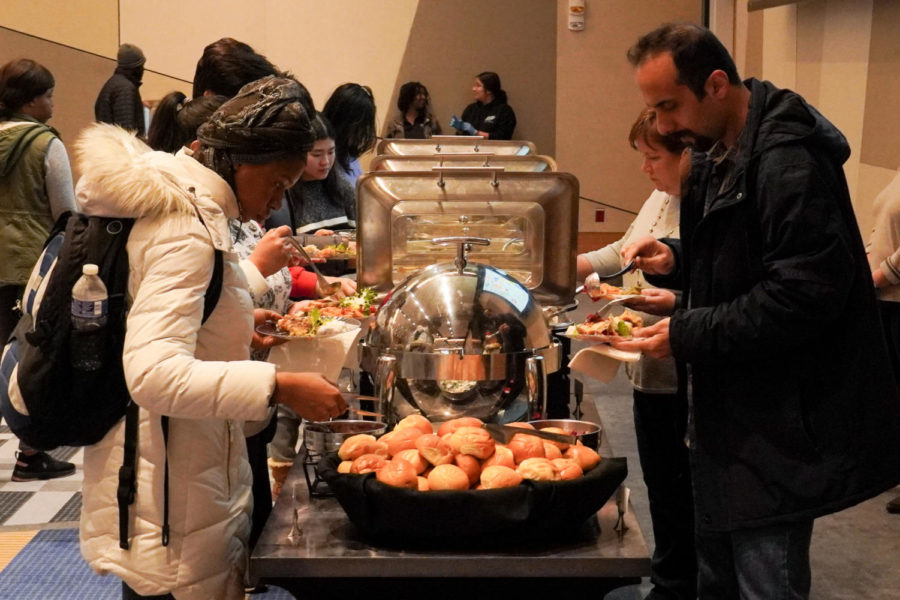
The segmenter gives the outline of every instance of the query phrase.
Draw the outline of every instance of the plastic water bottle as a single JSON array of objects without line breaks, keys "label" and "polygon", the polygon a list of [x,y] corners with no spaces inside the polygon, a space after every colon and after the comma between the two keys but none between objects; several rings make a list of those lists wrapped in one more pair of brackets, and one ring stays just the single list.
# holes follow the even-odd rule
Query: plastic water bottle
[{"label": "plastic water bottle", "polygon": [[73,287],[71,311],[72,325],[70,346],[72,363],[74,368],[85,371],[95,371],[101,367],[104,349],[103,336],[104,329],[107,323],[108,297],[106,286],[98,275],[98,265],[88,263],[83,265],[82,274]]}]

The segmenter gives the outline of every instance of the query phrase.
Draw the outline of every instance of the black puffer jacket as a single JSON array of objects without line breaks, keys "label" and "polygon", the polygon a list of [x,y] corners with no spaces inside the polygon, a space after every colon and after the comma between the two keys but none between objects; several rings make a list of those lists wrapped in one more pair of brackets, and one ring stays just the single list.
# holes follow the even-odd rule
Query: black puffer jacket
[{"label": "black puffer jacket", "polygon": [[850,154],[845,137],[795,93],[752,79],[745,83],[751,91],[750,109],[744,133],[750,153],[737,161],[735,184],[722,192],[704,217],[703,203],[712,165],[705,155],[696,154],[689,189],[682,199],[681,242],[671,240],[689,308],[676,312],[670,323],[670,340],[674,357],[689,364],[694,435],[691,443],[698,527],[709,530],[735,530],[831,513],[875,495],[900,482],[900,407],[881,332],[872,281],[841,165]]},{"label": "black puffer jacket", "polygon": [[101,90],[95,103],[95,119],[99,122],[116,124],[130,131],[136,132],[138,136],[143,137],[145,133],[143,106],[139,90],[141,78],[135,69],[126,69],[118,66],[113,76],[105,84]]}]

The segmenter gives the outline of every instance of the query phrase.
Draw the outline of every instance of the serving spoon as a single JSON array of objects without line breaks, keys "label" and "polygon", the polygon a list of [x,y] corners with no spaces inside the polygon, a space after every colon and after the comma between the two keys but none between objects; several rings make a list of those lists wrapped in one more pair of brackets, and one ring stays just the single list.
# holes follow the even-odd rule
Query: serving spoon
[{"label": "serving spoon", "polygon": [[312,260],[299,241],[290,236],[285,237],[308,263],[308,266],[310,266],[315,274],[319,283],[319,287],[325,292],[324,296],[329,296],[337,294],[341,289],[341,282],[329,282]]}]

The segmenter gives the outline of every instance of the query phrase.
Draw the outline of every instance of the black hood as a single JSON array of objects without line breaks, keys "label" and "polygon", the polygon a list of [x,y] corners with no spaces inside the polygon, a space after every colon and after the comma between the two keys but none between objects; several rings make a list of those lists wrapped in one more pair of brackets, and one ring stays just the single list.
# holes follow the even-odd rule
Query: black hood
[{"label": "black hood", "polygon": [[789,143],[799,143],[823,149],[838,165],[842,165],[850,156],[850,147],[843,134],[800,96],[791,90],[777,88],[767,81],[761,81],[752,78],[745,81],[744,85],[752,92],[746,126],[750,132],[755,132],[755,139],[750,141],[753,157],[778,145]]}]

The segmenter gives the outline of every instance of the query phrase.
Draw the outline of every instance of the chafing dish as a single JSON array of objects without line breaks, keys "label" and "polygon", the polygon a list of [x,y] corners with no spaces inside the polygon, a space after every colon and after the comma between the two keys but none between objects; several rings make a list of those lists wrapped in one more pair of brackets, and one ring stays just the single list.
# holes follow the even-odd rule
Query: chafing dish
[{"label": "chafing dish", "polygon": [[541,417],[545,410],[546,373],[557,371],[560,361],[559,343],[553,339],[539,303],[523,285],[503,271],[490,266],[468,261],[466,247],[487,245],[490,241],[482,238],[458,237],[442,239],[440,243],[455,244],[457,253],[454,262],[433,265],[410,276],[392,291],[378,312],[359,348],[363,369],[375,373],[375,388],[388,422],[392,423],[409,414],[420,413],[432,420],[439,421],[465,415],[502,422]]},{"label": "chafing dish", "polygon": [[535,146],[531,141],[517,140],[485,140],[477,136],[434,136],[428,139],[383,139],[376,146],[375,155],[420,155],[471,153],[489,153],[499,155],[512,155],[521,156],[538,153]]},{"label": "chafing dish", "polygon": [[430,173],[378,171],[361,176],[357,185],[358,203],[358,278],[360,285],[373,287],[379,291],[388,291],[409,276],[439,262],[453,261],[456,251],[453,246],[436,243],[435,239],[452,236],[469,236],[489,239],[489,245],[472,245],[470,260],[502,270],[523,285],[541,303],[548,306],[563,306],[573,301],[575,282],[575,251],[577,231],[578,181],[573,175],[555,172],[538,173],[506,172],[497,167],[456,169],[444,167]]},{"label": "chafing dish", "polygon": [[458,154],[434,154],[430,156],[402,155],[387,155],[377,156],[370,162],[370,171],[431,171],[433,167],[453,166],[458,167],[503,167],[505,171],[544,172],[557,170],[556,161],[549,156],[534,154],[524,156],[504,155],[498,155],[486,153],[462,153]]}]

